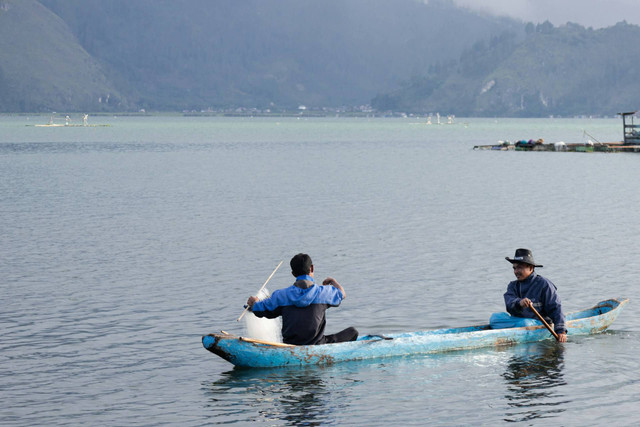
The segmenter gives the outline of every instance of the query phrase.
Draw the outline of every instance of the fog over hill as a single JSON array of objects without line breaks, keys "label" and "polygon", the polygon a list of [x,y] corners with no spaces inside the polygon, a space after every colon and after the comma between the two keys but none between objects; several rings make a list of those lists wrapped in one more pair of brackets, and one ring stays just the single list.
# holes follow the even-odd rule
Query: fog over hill
[{"label": "fog over hill", "polygon": [[557,26],[561,26],[567,23],[576,23],[586,27],[597,29],[609,27],[623,21],[631,24],[640,25],[640,3],[636,0],[501,0],[452,0],[458,5],[466,7],[472,10],[483,11],[498,16],[505,16],[536,24],[548,21]]},{"label": "fog over hill", "polygon": [[191,111],[251,108],[274,111],[295,110],[302,104],[313,110],[371,104],[379,111],[481,115],[537,116],[587,114],[611,114],[624,109],[635,109],[640,89],[637,61],[640,40],[639,27],[624,23],[598,30],[574,24],[528,23],[459,6],[464,0],[326,0],[321,2],[305,0],[0,0],[0,112],[79,111]]},{"label": "fog over hill", "polygon": [[[19,38],[19,51],[0,50],[0,73],[5,72],[1,91],[14,101],[1,104],[4,111],[40,110],[70,108],[60,98],[73,98],[79,84],[92,99],[94,108],[165,110],[201,109],[230,107],[295,108],[302,103],[311,107],[367,104],[378,93],[393,89],[403,80],[425,73],[430,65],[458,57],[463,50],[479,39],[489,37],[508,28],[516,30],[522,26],[510,20],[494,18],[459,9],[448,0],[424,2],[409,0],[328,0],[321,2],[286,0],[207,1],[202,0],[45,0],[0,0],[0,39]],[[32,71],[46,68],[52,81],[79,82],[66,89],[61,82],[54,85],[63,95],[48,95],[42,91],[46,84],[31,86]],[[102,80],[110,90],[109,104],[105,104],[104,87],[94,91],[85,85]],[[53,51],[63,46],[78,53],[61,55]],[[99,66],[94,75],[84,68],[92,61]],[[16,60],[25,49],[34,51],[30,58]],[[40,21],[39,25],[22,25],[35,17]],[[54,23],[72,35],[62,35]],[[72,70],[62,67],[75,62]]]},{"label": "fog over hill", "polygon": [[67,24],[36,0],[0,0],[0,111],[7,112],[65,110],[78,110],[99,111],[107,106],[106,100],[110,97],[115,101],[119,96],[119,91],[107,78],[99,62],[77,43],[74,35]]},{"label": "fog over hill", "polygon": [[465,116],[490,116],[531,117],[589,115],[611,115],[625,111],[636,111],[640,106],[640,66],[637,60],[640,55],[640,27],[624,23],[597,30],[572,24],[555,27],[549,22],[538,25],[528,24],[524,41],[515,34],[507,32],[486,42],[479,42],[464,52],[458,60],[432,69],[425,75],[407,82],[393,91],[381,94],[372,101],[377,110],[406,111],[425,113],[440,111]]}]

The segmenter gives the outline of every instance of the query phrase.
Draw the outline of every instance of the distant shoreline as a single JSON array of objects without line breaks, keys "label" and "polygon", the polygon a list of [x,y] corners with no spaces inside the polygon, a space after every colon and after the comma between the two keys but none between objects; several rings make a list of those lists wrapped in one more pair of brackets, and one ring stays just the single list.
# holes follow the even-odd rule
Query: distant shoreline
[{"label": "distant shoreline", "polygon": [[[435,118],[437,114],[421,114],[397,112],[350,112],[308,111],[303,112],[289,111],[267,113],[263,112],[230,112],[226,111],[210,112],[173,112],[169,111],[147,112],[88,112],[89,117],[222,117],[267,118],[271,117],[276,118],[284,117],[299,118],[373,118],[417,118],[422,119]],[[558,116],[532,116],[528,117],[510,116],[454,116],[456,121],[473,118],[474,119],[607,119],[618,118],[618,114],[604,115],[597,115]],[[50,117],[52,113],[36,112],[0,112],[0,117]],[[55,113],[57,118],[85,114],[85,112],[65,112],[63,113]],[[447,115],[441,115],[442,119],[446,120]]]}]

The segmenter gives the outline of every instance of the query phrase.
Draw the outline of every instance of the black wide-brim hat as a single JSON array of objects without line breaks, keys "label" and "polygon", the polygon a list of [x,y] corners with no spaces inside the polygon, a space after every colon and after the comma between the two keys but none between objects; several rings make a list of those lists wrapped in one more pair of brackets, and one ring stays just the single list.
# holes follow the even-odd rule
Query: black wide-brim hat
[{"label": "black wide-brim hat", "polygon": [[515,251],[515,255],[512,259],[508,257],[505,257],[506,260],[512,263],[525,263],[531,265],[535,267],[543,267],[543,265],[536,264],[533,258],[532,252],[528,249],[520,248]]}]

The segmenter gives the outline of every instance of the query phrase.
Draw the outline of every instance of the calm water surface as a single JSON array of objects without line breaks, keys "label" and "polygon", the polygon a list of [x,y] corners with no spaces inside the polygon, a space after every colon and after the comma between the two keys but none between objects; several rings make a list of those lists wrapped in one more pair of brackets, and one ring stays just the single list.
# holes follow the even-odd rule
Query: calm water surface
[{"label": "calm water surface", "polygon": [[[507,139],[584,142],[584,130],[602,142],[621,139],[620,119],[457,119],[456,125],[428,126],[418,119],[295,119],[144,117],[92,117],[90,122],[110,127],[72,128],[33,127],[49,118],[1,116],[0,121],[0,393],[1,425],[82,425],[491,425],[515,422],[525,425],[638,425],[640,418],[635,409],[640,398],[640,339],[637,274],[640,234],[635,211],[640,204],[640,154],[544,153],[473,151],[472,146]],[[557,285],[566,311],[578,310],[610,297],[630,297],[631,302],[610,330],[602,335],[572,338],[563,346],[550,341],[521,346],[299,369],[239,370],[201,348],[200,335],[221,330],[243,334],[243,324],[235,322],[247,297],[258,289],[279,261],[303,250],[312,255],[320,279],[332,274],[350,293],[341,307],[328,312],[328,333],[353,324],[363,333],[395,332],[486,323],[491,312],[504,310],[502,296],[513,273],[505,259],[519,247],[529,247],[544,268],[539,271]],[[282,267],[271,281],[270,289],[289,286],[292,276]]]}]

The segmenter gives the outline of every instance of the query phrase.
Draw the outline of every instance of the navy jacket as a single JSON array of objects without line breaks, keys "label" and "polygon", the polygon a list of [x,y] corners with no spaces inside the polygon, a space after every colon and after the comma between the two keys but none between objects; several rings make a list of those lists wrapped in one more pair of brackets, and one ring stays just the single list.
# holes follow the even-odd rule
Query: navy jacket
[{"label": "navy jacket", "polygon": [[295,283],[290,287],[274,291],[269,298],[254,303],[252,311],[257,317],[274,318],[282,315],[282,336],[285,343],[297,345],[315,345],[323,339],[326,322],[325,312],[327,308],[339,306],[343,298],[342,291],[332,286],[320,286],[315,284],[312,276],[298,276]]},{"label": "navy jacket", "polygon": [[530,308],[522,308],[519,304],[522,299],[526,297],[532,301],[534,308],[544,317],[551,320],[554,325],[554,329],[557,334],[566,333],[565,322],[565,317],[562,311],[561,301],[556,291],[556,286],[549,280],[539,275],[534,271],[528,278],[523,281],[513,281],[508,284],[507,291],[504,296],[507,311],[514,316],[529,318],[537,318]]}]

